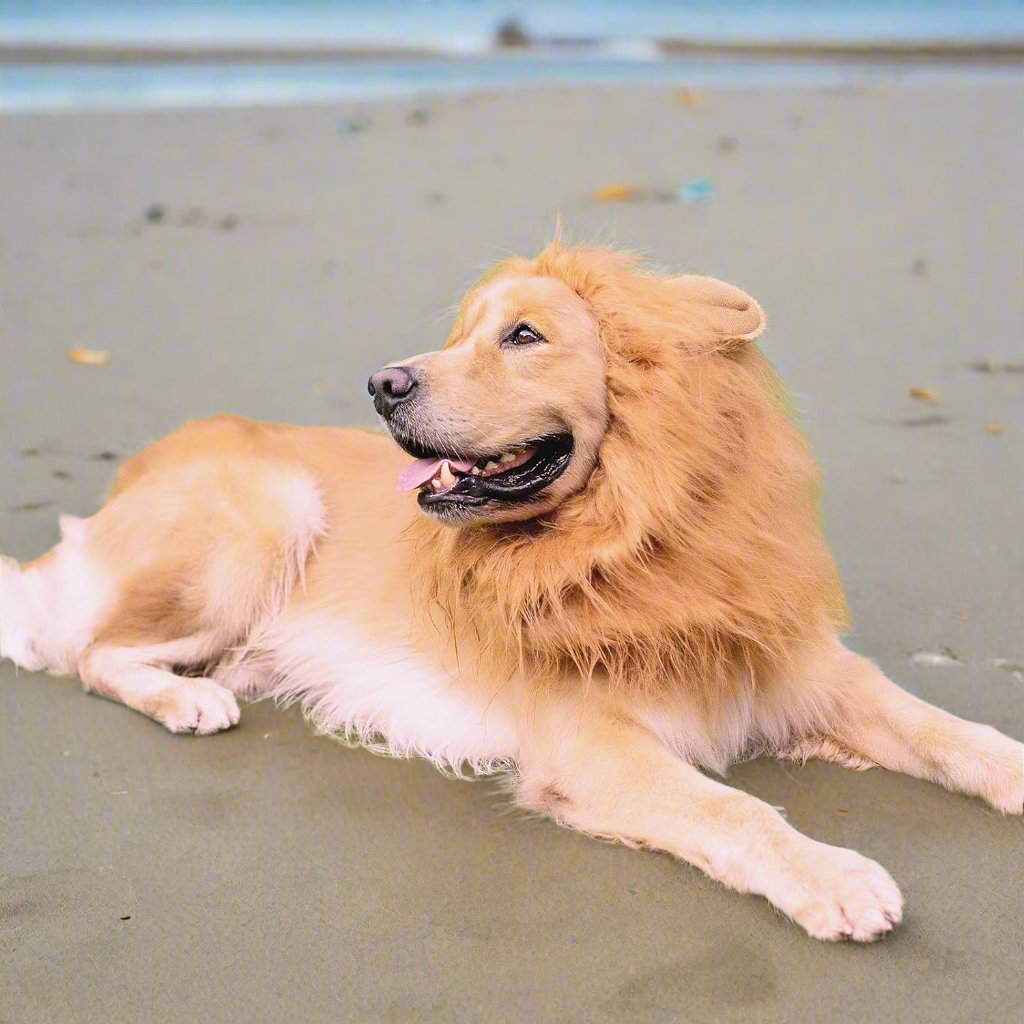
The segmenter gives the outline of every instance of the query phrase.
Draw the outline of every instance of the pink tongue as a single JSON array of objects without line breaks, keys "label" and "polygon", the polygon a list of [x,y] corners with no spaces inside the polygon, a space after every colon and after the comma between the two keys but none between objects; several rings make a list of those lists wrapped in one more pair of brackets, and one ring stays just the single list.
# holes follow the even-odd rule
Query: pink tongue
[{"label": "pink tongue", "polygon": [[410,491],[432,479],[446,461],[452,470],[465,473],[471,469],[474,463],[468,460],[448,459],[418,459],[412,463],[401,472],[397,480],[396,487],[397,491]]}]

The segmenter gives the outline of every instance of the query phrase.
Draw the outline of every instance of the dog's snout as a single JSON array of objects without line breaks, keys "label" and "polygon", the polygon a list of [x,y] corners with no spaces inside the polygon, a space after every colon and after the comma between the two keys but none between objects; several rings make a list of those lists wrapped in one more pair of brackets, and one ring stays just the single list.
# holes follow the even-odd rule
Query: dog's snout
[{"label": "dog's snout", "polygon": [[388,418],[397,406],[411,397],[419,382],[410,370],[404,367],[387,367],[373,374],[368,381],[368,392],[373,399],[375,408],[380,415]]}]

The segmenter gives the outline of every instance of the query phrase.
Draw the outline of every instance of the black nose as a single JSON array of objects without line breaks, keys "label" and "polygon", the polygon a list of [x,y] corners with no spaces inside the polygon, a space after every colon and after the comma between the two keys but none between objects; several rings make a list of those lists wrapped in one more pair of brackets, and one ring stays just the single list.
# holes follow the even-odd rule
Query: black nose
[{"label": "black nose", "polygon": [[375,408],[380,415],[389,417],[397,406],[412,396],[419,382],[409,370],[403,367],[388,367],[373,374],[368,381],[368,391],[374,401]]}]

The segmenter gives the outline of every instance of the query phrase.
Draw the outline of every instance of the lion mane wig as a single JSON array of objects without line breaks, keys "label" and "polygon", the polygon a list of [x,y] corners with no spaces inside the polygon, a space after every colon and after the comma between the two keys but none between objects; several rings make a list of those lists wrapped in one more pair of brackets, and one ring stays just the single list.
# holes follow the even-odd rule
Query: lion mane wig
[{"label": "lion mane wig", "polygon": [[454,632],[470,628],[487,663],[552,686],[567,678],[601,679],[611,691],[657,698],[684,686],[710,711],[739,687],[762,687],[785,668],[804,640],[846,620],[841,584],[820,526],[818,472],[803,437],[793,422],[785,389],[755,342],[766,324],[760,305],[739,289],[712,278],[658,273],[631,253],[564,244],[557,238],[534,259],[507,259],[487,274],[486,283],[507,276],[548,275],[565,283],[590,306],[597,318],[604,348],[610,419],[596,468],[584,489],[544,517],[527,523],[444,527],[420,518],[413,528],[419,584]]}]

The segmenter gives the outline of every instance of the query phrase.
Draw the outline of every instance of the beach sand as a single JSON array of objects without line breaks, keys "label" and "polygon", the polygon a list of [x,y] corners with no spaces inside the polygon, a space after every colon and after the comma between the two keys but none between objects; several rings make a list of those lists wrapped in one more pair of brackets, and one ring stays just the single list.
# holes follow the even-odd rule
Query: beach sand
[{"label": "beach sand", "polygon": [[[855,626],[851,642],[914,692],[957,713],[1024,737],[1021,609],[1024,377],[1000,366],[1021,360],[1024,87],[950,81],[795,89],[566,89],[316,108],[14,117],[0,120],[0,377],[0,551],[26,559],[55,541],[57,512],[91,513],[117,459],[187,418],[223,410],[302,423],[373,423],[364,380],[381,363],[441,343],[458,293],[495,257],[537,249],[561,215],[573,233],[646,250],[655,260],[733,280],[762,301],[771,323],[763,345],[789,384],[826,474],[826,528],[845,574]],[[14,1022],[454,1021],[823,1022],[1017,1019],[1022,999],[1024,828],[975,802],[901,776],[757,761],[733,769],[732,782],[780,807],[800,830],[880,859],[901,883],[909,905],[904,926],[870,949],[816,944],[759,899],[734,895],[673,859],[604,844],[511,813],[495,782],[452,783],[421,762],[391,762],[314,737],[296,713],[251,705],[233,732],[204,739],[176,737],[122,707],[82,694],[76,682],[17,672],[0,665],[0,944],[0,1018]],[[618,182],[666,195],[704,177],[714,190],[704,202],[595,202],[592,191]],[[75,365],[64,356],[71,345],[110,352],[107,366]],[[912,387],[934,389],[937,405],[910,398]]]}]

